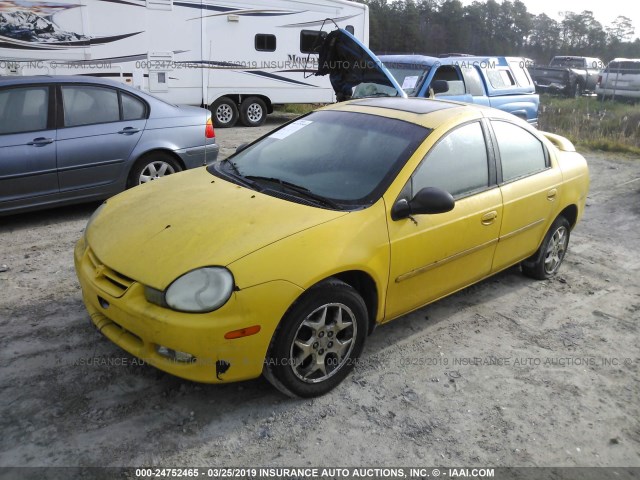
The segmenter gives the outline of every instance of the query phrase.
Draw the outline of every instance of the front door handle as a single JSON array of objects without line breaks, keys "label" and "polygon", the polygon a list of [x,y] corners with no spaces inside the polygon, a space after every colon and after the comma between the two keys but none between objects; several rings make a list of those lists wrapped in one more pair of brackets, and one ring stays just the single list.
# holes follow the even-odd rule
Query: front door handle
[{"label": "front door handle", "polygon": [[39,138],[35,138],[32,142],[27,143],[27,145],[34,146],[42,146],[53,143],[55,141],[51,138],[41,137],[37,137]]},{"label": "front door handle", "polygon": [[129,135],[137,133],[141,130],[140,129],[133,127],[127,127],[117,133],[120,134]]},{"label": "front door handle", "polygon": [[554,201],[557,195],[557,189],[554,188],[554,189],[549,190],[547,193],[547,199],[550,201]]},{"label": "front door handle", "polygon": [[481,223],[484,225],[489,225],[493,224],[498,215],[499,214],[495,211],[490,211],[492,212],[485,213],[481,218]]}]

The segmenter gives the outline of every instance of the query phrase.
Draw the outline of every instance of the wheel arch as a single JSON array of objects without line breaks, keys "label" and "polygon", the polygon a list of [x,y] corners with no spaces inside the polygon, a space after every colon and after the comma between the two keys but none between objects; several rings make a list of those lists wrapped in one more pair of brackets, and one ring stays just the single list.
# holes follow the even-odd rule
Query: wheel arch
[{"label": "wheel arch", "polygon": [[569,223],[572,230],[574,228],[577,222],[578,216],[578,208],[575,204],[571,204],[563,209],[558,215],[558,217],[561,216],[565,217]]}]

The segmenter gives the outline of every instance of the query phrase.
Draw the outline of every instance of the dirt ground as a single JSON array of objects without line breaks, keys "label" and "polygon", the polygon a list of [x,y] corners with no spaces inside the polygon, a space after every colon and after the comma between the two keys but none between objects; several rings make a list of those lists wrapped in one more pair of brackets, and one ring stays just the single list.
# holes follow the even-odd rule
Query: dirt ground
[{"label": "dirt ground", "polygon": [[[517,267],[378,329],[368,340],[362,362],[343,384],[326,396],[312,400],[292,400],[281,395],[264,380],[218,386],[193,384],[140,364],[90,327],[72,262],[72,250],[96,204],[0,218],[0,466],[331,466],[640,466],[640,352],[638,330],[640,315],[640,159],[586,152],[593,183],[585,216],[572,235],[569,252],[559,275],[554,280],[539,282],[523,277]],[[237,128],[216,131],[223,155],[284,121],[276,116],[260,129]]]}]

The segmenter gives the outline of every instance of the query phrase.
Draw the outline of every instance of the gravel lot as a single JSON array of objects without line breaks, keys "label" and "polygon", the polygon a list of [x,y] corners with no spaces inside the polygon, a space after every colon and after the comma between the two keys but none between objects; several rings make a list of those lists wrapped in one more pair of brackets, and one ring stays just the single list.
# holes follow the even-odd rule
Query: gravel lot
[{"label": "gravel lot", "polygon": [[[302,401],[285,398],[262,380],[218,386],[192,384],[140,364],[90,327],[73,267],[72,250],[96,204],[0,218],[0,466],[351,466],[640,466],[640,353],[638,331],[640,312],[640,160],[621,156],[587,153],[593,183],[584,220],[573,233],[565,263],[555,280],[537,282],[526,278],[515,268],[380,328],[368,340],[362,362],[340,387],[322,398]],[[283,122],[284,116],[271,118],[264,128],[217,130],[223,155]]]}]

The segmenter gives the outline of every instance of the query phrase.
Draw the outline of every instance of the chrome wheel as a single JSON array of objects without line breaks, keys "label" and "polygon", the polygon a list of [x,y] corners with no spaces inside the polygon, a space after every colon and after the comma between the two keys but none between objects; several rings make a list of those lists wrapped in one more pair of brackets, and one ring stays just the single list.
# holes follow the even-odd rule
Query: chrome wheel
[{"label": "chrome wheel", "polygon": [[290,349],[289,364],[295,376],[306,383],[316,383],[325,381],[339,371],[349,359],[357,336],[357,322],[354,314],[350,308],[341,303],[332,303],[323,305],[311,312],[299,326]]},{"label": "chrome wheel", "polygon": [[568,241],[568,229],[564,226],[560,226],[554,231],[546,249],[544,261],[544,269],[547,274],[553,274],[559,267],[563,259],[567,249]]},{"label": "chrome wheel", "polygon": [[227,124],[231,122],[234,117],[234,112],[229,104],[220,104],[216,110],[216,117],[219,123],[223,124]]},{"label": "chrome wheel", "polygon": [[139,184],[143,184],[163,177],[171,174],[175,173],[174,167],[168,163],[164,161],[155,161],[151,162],[144,167],[139,177]]},{"label": "chrome wheel", "polygon": [[247,118],[253,123],[259,123],[261,120],[264,113],[262,107],[257,103],[252,103],[247,109]]}]

